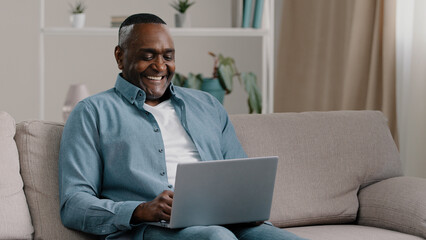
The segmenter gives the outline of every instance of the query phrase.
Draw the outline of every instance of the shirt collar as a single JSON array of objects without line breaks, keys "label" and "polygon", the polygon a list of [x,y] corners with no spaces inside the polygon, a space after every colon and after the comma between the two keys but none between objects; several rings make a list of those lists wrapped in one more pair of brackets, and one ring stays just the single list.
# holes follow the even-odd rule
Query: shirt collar
[{"label": "shirt collar", "polygon": [[[124,79],[121,75],[119,73],[116,80],[115,89],[122,95],[132,104],[136,101],[140,101],[145,102],[146,97],[146,93],[143,90]],[[173,96],[177,95],[176,94],[175,88],[172,82],[169,87],[170,92],[172,96]]]}]

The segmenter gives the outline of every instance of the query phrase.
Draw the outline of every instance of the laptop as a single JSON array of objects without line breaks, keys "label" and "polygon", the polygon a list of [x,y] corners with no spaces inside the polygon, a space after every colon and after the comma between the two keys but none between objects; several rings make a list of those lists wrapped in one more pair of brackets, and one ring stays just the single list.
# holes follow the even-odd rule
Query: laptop
[{"label": "laptop", "polygon": [[238,159],[209,161],[192,163],[186,163],[178,164],[177,169],[175,186],[172,210],[170,222],[154,222],[146,223],[167,228],[181,228],[193,226],[222,225],[269,220],[272,201],[278,158],[279,157],[273,156],[271,157],[262,157]]}]

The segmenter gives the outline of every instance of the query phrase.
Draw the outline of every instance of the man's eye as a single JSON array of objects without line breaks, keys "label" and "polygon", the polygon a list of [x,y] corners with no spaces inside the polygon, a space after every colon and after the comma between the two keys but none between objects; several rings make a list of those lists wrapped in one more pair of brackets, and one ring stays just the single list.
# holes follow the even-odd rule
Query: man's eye
[{"label": "man's eye", "polygon": [[171,54],[169,55],[164,55],[164,59],[168,61],[174,60],[172,59],[175,57]]},{"label": "man's eye", "polygon": [[147,54],[149,55],[142,55],[142,59],[145,60],[152,60],[153,59],[153,55],[151,54]]}]

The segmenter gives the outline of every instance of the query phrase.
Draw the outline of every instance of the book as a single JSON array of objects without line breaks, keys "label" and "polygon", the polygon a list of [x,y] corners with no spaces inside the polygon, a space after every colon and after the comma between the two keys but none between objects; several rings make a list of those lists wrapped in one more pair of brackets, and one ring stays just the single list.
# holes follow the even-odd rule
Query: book
[{"label": "book", "polygon": [[232,27],[236,27],[238,28],[242,26],[243,5],[243,0],[232,0],[231,5],[232,23]]},{"label": "book", "polygon": [[264,0],[256,0],[254,8],[253,22],[252,25],[253,28],[261,28],[262,19],[262,15],[263,11]]},{"label": "book", "polygon": [[253,0],[244,0],[243,3],[243,11],[242,26],[243,28],[247,28],[251,26],[251,22],[252,8]]},{"label": "book", "polygon": [[111,27],[120,27],[121,23],[128,17],[126,16],[111,16]]}]

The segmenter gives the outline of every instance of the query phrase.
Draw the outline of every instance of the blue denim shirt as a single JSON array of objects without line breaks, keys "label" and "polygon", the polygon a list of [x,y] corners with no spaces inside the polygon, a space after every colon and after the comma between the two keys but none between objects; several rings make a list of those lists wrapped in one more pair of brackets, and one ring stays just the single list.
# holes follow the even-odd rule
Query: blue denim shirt
[{"label": "blue denim shirt", "polygon": [[[152,200],[164,190],[170,190],[174,187],[169,185],[166,170],[165,151],[160,128],[152,114],[144,110],[145,92],[128,82],[119,75],[114,88],[85,99],[78,104],[70,115],[63,132],[60,149],[59,164],[59,182],[61,213],[61,218],[64,225],[71,228],[98,235],[104,235],[132,229],[130,222],[134,209],[142,202]],[[170,85],[169,89],[171,94],[171,101],[183,126],[193,141],[203,161],[246,157],[226,112],[220,103],[212,96],[204,92]]]}]

